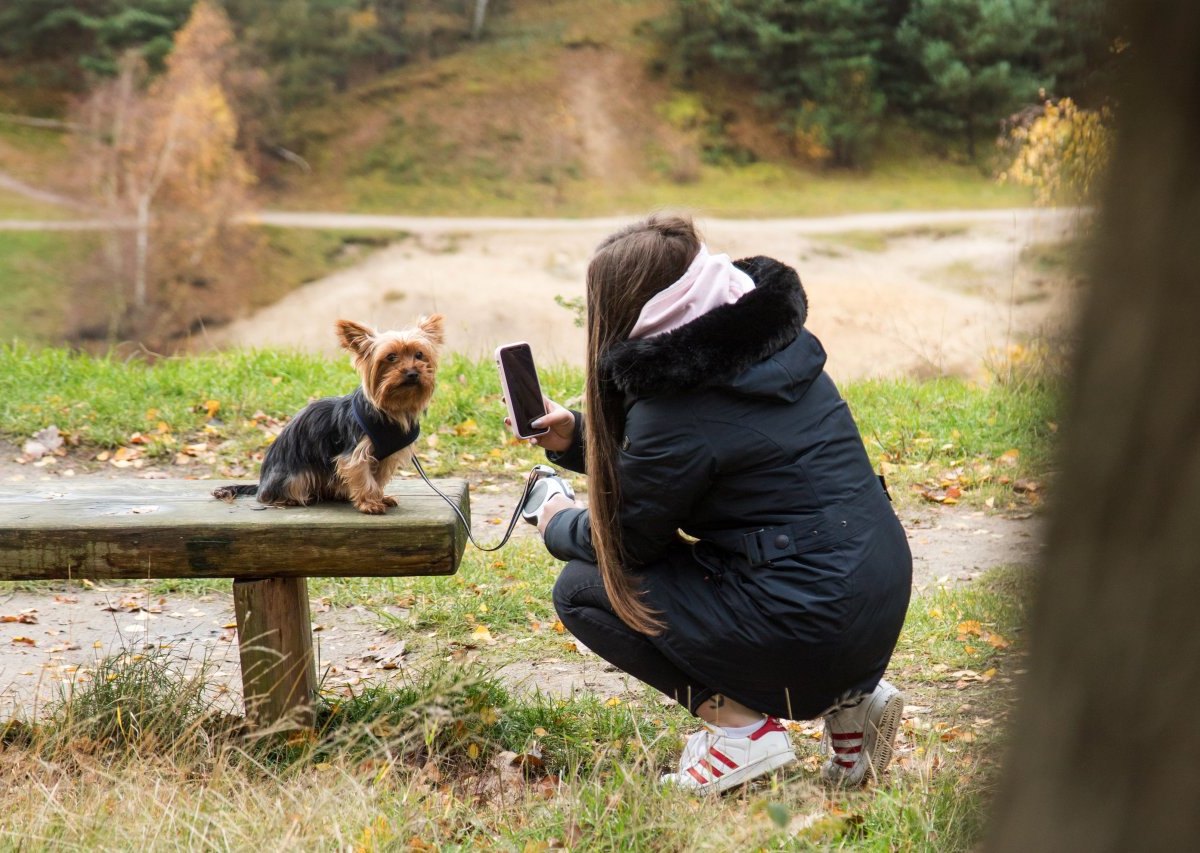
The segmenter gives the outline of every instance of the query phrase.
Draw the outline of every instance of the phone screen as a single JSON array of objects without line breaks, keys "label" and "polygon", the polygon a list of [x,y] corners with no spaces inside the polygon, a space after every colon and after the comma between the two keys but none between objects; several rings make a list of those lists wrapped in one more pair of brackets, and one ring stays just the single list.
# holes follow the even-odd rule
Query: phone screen
[{"label": "phone screen", "polygon": [[500,368],[505,378],[506,388],[517,434],[522,437],[543,431],[532,426],[531,421],[546,414],[545,406],[530,347],[527,343],[502,347],[499,351]]}]

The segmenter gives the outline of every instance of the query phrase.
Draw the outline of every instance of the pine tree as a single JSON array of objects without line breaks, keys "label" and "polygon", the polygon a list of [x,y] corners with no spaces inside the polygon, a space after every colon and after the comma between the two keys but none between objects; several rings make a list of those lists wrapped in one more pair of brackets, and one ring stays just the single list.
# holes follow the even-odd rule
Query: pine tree
[{"label": "pine tree", "polygon": [[1038,46],[1055,27],[1051,14],[1050,0],[914,0],[896,33],[896,43],[914,67],[914,77],[899,85],[906,85],[916,117],[935,131],[965,136],[970,157],[975,158],[979,136],[1021,104],[1037,101],[1039,90],[1053,88],[1053,74],[1045,68]]},{"label": "pine tree", "polygon": [[836,165],[856,165],[866,160],[886,103],[878,85],[878,56],[886,35],[887,5],[846,0],[734,0],[718,4],[701,0],[680,0],[682,27],[680,48],[693,72],[711,65],[729,75],[753,81],[765,104],[781,111],[781,124],[799,138],[817,142]]}]

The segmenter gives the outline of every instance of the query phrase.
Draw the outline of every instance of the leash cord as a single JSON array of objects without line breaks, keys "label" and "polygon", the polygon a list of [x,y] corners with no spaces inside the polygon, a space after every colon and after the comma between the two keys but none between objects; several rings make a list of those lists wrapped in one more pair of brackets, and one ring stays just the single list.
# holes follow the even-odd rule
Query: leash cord
[{"label": "leash cord", "polygon": [[527,477],[523,492],[514,509],[506,531],[498,544],[487,548],[479,544],[472,533],[470,524],[453,500],[433,485],[423,468],[417,456],[413,454],[412,461],[417,471],[426,484],[449,505],[463,526],[469,540],[479,551],[489,552],[499,550],[507,543],[513,532],[519,517],[519,513],[530,493],[536,479],[534,475],[535,471],[531,471]]}]

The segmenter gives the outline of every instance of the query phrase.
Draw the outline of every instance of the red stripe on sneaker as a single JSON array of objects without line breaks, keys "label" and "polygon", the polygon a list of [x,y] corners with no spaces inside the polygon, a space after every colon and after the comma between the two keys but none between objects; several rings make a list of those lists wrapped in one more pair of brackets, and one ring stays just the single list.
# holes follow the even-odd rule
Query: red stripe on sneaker
[{"label": "red stripe on sneaker", "polygon": [[832,739],[837,740],[860,739],[865,735],[861,732],[855,733],[831,733]]},{"label": "red stripe on sneaker", "polygon": [[835,760],[836,764],[844,768],[851,769],[855,766],[855,762],[846,761],[840,760]]},{"label": "red stripe on sneaker", "polygon": [[725,755],[714,747],[709,749],[709,754],[716,758],[731,769],[737,769],[738,765]]},{"label": "red stripe on sneaker", "polygon": [[688,767],[687,771],[694,779],[702,785],[707,785],[711,781],[707,779],[702,774],[693,767]]},{"label": "red stripe on sneaker", "polygon": [[846,747],[834,746],[834,751],[838,754],[853,754],[861,752],[862,748],[861,744],[853,747]]},{"label": "red stripe on sneaker", "polygon": [[761,727],[749,735],[750,740],[755,741],[768,734],[774,732],[785,732],[786,730],[775,718],[767,717]]},{"label": "red stripe on sneaker", "polygon": [[698,763],[710,772],[714,778],[719,778],[723,775],[722,771],[715,767],[706,760],[708,759],[701,759]]}]

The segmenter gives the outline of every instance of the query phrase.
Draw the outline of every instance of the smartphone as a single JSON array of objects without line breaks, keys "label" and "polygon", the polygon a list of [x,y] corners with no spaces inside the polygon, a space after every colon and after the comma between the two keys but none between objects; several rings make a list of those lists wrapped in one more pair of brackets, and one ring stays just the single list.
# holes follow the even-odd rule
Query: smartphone
[{"label": "smartphone", "polygon": [[546,434],[549,428],[534,428],[530,422],[547,413],[530,346],[523,341],[499,346],[494,354],[499,368],[502,387],[513,431],[517,438],[525,439]]}]

